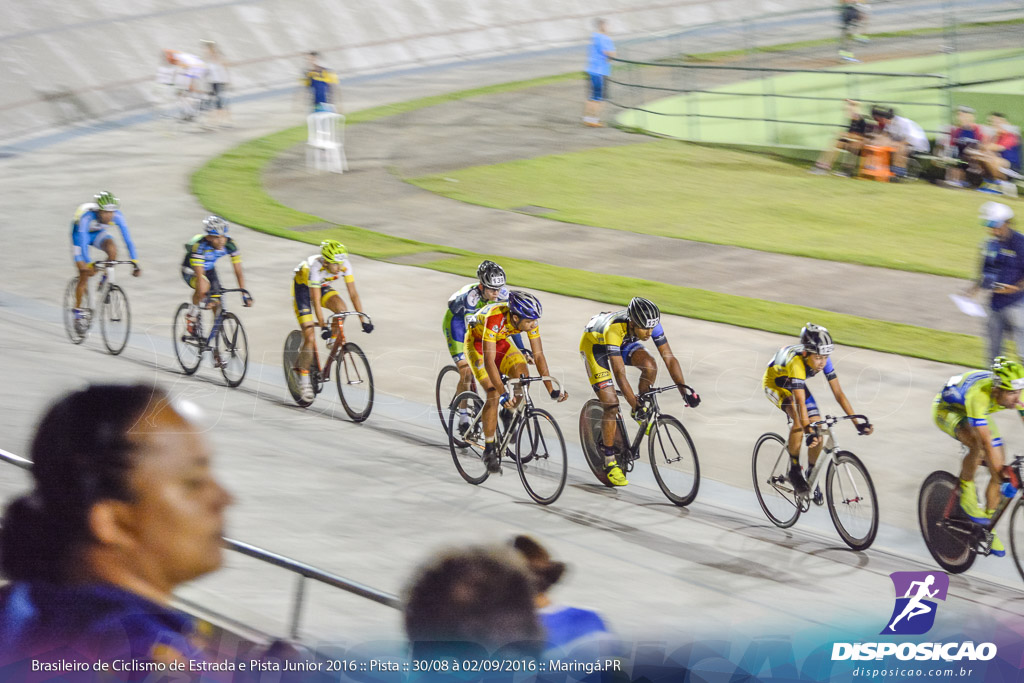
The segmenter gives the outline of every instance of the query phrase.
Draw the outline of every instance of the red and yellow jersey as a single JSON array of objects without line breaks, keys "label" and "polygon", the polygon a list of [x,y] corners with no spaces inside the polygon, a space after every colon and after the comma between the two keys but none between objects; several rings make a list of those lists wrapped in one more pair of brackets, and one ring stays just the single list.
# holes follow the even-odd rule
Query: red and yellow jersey
[{"label": "red and yellow jersey", "polygon": [[[521,332],[510,324],[508,302],[499,301],[484,306],[473,315],[467,316],[466,321],[467,325],[466,342],[479,346],[485,341],[498,342],[505,340]],[[528,339],[538,339],[540,335],[539,326],[527,332]]]}]

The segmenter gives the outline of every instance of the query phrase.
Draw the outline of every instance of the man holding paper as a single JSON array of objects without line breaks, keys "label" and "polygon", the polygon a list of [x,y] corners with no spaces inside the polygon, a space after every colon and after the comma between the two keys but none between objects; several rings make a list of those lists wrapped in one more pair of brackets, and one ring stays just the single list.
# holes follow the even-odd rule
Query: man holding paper
[{"label": "man holding paper", "polygon": [[1002,355],[1003,340],[1006,333],[1012,333],[1016,346],[1018,357],[1024,356],[1024,235],[1013,229],[1014,211],[1005,204],[990,201],[982,205],[979,216],[983,225],[988,228],[990,236],[983,248],[983,258],[980,278],[969,290],[968,295],[973,296],[980,288],[992,291],[987,320],[988,346],[986,360]]}]

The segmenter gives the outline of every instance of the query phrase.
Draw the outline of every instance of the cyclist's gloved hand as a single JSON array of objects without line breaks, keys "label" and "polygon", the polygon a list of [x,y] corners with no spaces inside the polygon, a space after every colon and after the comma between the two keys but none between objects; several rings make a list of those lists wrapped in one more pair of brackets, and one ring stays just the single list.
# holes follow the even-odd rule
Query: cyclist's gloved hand
[{"label": "cyclist's gloved hand", "polygon": [[531,351],[524,349],[522,353],[528,365],[534,365],[534,357]]},{"label": "cyclist's gloved hand", "polygon": [[642,423],[649,419],[649,412],[647,404],[643,402],[638,402],[635,408],[631,412],[631,417],[638,423]]},{"label": "cyclist's gloved hand", "polygon": [[859,435],[869,435],[873,430],[873,425],[869,422],[854,422],[854,423]]},{"label": "cyclist's gloved hand", "polygon": [[321,335],[322,339],[326,340],[330,339],[332,335],[332,330],[328,327],[322,328]]},{"label": "cyclist's gloved hand", "polygon": [[813,447],[818,442],[819,436],[816,431],[812,431],[805,435],[805,442],[808,447]]},{"label": "cyclist's gloved hand", "polygon": [[132,258],[131,262],[133,266],[133,276],[138,277],[142,272],[137,260],[133,259]]},{"label": "cyclist's gloved hand", "polygon": [[1017,493],[1018,489],[1013,483],[1009,481],[1004,481],[1000,487],[1000,491],[1003,496],[1011,500]]},{"label": "cyclist's gloved hand", "polygon": [[365,321],[362,324],[362,329],[364,333],[370,333],[374,330],[374,326],[371,322]]},{"label": "cyclist's gloved hand", "polygon": [[253,298],[248,293],[242,292],[243,305],[247,307],[252,306],[253,302]]},{"label": "cyclist's gloved hand", "polygon": [[683,399],[687,406],[693,408],[697,407],[702,402],[700,397],[693,388],[687,385],[683,385],[682,392],[683,390]]}]

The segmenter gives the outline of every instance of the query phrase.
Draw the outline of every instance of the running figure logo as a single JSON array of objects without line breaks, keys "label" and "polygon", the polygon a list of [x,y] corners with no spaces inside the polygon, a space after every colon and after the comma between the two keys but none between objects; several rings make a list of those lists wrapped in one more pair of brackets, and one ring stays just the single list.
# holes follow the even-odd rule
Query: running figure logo
[{"label": "running figure logo", "polygon": [[887,625],[881,634],[921,635],[930,630],[934,623],[937,605],[934,600],[946,600],[949,583],[949,576],[943,572],[894,572],[890,576],[895,588],[896,599],[894,609]]}]

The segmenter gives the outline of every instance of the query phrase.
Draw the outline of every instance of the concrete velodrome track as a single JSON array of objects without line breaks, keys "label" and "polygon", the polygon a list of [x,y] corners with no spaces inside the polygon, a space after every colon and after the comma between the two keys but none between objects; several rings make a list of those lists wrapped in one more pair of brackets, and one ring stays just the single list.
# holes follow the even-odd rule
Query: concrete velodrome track
[{"label": "concrete velodrome track", "polygon": [[[155,381],[201,405],[209,417],[219,474],[238,499],[230,515],[231,536],[388,591],[399,592],[414,565],[432,550],[447,544],[503,540],[520,531],[535,534],[573,567],[558,599],[599,609],[619,633],[630,638],[671,638],[725,631],[747,634],[817,632],[861,622],[880,630],[893,605],[889,572],[935,568],[920,538],[915,515],[918,486],[930,470],[956,468],[958,449],[930,423],[929,401],[955,367],[843,347],[836,354],[837,367],[855,407],[871,416],[878,429],[870,439],[840,431],[844,444],[864,459],[878,490],[883,525],[872,550],[856,554],[843,548],[824,509],[815,508],[790,531],[778,530],[764,519],[750,486],[750,450],[759,433],[783,426],[758,386],[762,368],[786,337],[679,318],[665,319],[668,335],[704,405],[683,415],[699,450],[704,480],[698,500],[687,510],[670,506],[658,490],[638,484],[617,492],[598,486],[579,458],[576,415],[590,393],[579,366],[577,343],[582,324],[605,304],[544,294],[543,337],[550,364],[572,393],[563,405],[539,401],[557,417],[571,449],[570,484],[555,505],[545,509],[530,503],[513,469],[475,488],[458,478],[433,411],[433,378],[447,360],[438,327],[445,299],[465,281],[452,275],[359,259],[359,244],[350,244],[357,285],[377,328],[371,336],[349,332],[371,357],[379,394],[373,416],[362,426],[346,420],[330,387],[311,411],[298,409],[288,399],[280,366],[280,344],[294,324],[288,287],[292,267],[313,248],[235,227],[256,307],[239,312],[249,334],[250,369],[243,386],[232,391],[207,364],[194,377],[181,376],[170,345],[170,317],[187,292],[177,272],[182,243],[196,231],[205,213],[188,190],[188,175],[205,160],[243,140],[294,124],[302,117],[284,97],[240,103],[234,110],[238,128],[214,133],[168,132],[158,121],[69,138],[1,161],[0,234],[9,250],[0,291],[0,448],[26,455],[34,419],[55,395],[89,381]],[[102,187],[118,193],[142,255],[143,278],[119,277],[133,304],[133,337],[122,357],[109,357],[95,336],[78,348],[67,342],[58,305],[70,269],[67,225],[74,207]],[[182,597],[266,633],[284,635],[293,577],[233,555],[224,570],[181,591]],[[1009,557],[982,559],[968,575],[954,578],[936,628],[946,633],[1024,611],[1024,585]],[[399,636],[398,613],[325,589],[309,590],[302,634],[308,639],[349,643]],[[508,71],[468,66],[361,83],[346,94],[352,109],[501,80]],[[27,478],[12,467],[0,470],[0,497],[7,500],[25,487]],[[566,65],[532,60],[516,65],[521,77],[566,69]],[[1010,444],[1022,442],[1013,416],[999,416]],[[837,409],[822,385],[815,392],[828,411]],[[680,415],[682,402],[672,397],[663,406]]]}]

